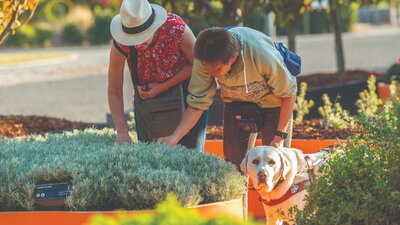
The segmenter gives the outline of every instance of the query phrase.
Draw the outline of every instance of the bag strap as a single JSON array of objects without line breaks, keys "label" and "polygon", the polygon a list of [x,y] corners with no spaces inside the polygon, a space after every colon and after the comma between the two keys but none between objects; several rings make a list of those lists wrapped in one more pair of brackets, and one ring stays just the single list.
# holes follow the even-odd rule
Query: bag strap
[{"label": "bag strap", "polygon": [[129,61],[131,68],[131,78],[133,83],[136,88],[139,83],[137,70],[138,68],[138,54],[137,49],[133,46],[129,46]]}]

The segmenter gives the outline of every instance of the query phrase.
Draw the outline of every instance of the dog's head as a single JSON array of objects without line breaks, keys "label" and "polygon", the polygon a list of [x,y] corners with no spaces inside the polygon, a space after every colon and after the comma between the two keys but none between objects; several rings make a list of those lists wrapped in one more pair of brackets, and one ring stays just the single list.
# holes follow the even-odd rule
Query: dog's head
[{"label": "dog's head", "polygon": [[266,192],[271,192],[276,184],[280,179],[285,179],[291,168],[291,164],[288,158],[284,155],[282,151],[277,148],[270,146],[257,146],[257,147],[250,149],[247,153],[246,157],[242,161],[240,167],[243,173],[248,175],[252,181],[254,188],[262,190]]}]

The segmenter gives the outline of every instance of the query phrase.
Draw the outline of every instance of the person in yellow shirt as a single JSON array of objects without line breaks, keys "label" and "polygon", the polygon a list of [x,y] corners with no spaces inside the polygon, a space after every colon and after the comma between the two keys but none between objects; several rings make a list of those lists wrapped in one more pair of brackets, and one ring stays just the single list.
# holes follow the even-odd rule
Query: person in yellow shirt
[{"label": "person in yellow shirt", "polygon": [[203,111],[209,108],[216,93],[218,84],[221,89],[221,97],[225,104],[224,115],[224,151],[225,159],[233,163],[239,168],[242,160],[245,156],[250,132],[261,131],[263,145],[282,146],[285,139],[290,139],[290,135],[287,130],[292,114],[297,91],[297,79],[288,71],[281,55],[271,38],[260,32],[246,27],[236,27],[229,29],[215,27],[206,29],[199,34],[194,49],[194,61],[187,99],[189,106],[186,110],[177,128],[170,136],[159,138],[158,143],[174,146],[185,135],[201,116]]}]

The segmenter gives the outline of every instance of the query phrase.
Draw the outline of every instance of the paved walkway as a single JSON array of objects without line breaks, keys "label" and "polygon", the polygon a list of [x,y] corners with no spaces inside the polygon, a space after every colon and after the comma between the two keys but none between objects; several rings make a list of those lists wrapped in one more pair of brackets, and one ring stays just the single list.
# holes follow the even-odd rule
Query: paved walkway
[{"label": "paved walkway", "polygon": [[[0,114],[44,115],[78,121],[97,123],[106,123],[106,115],[109,111],[107,101],[107,70],[109,49],[109,45],[103,46],[46,49],[45,51],[66,52],[68,57],[50,60],[45,62],[41,61],[24,64],[18,64],[0,65]],[[367,69],[386,68],[400,56],[400,28],[381,27],[360,32],[343,34],[347,69]],[[309,74],[317,72],[327,72],[336,70],[336,64],[334,48],[333,34],[324,34],[322,35],[306,35],[297,37],[298,53],[303,57],[303,74]],[[132,87],[128,73],[125,75],[125,108],[130,109],[132,100],[131,93]],[[17,50],[6,49],[0,49],[0,56],[24,51],[35,52],[43,51],[43,49]],[[278,41],[285,42],[285,37],[279,37]]]}]

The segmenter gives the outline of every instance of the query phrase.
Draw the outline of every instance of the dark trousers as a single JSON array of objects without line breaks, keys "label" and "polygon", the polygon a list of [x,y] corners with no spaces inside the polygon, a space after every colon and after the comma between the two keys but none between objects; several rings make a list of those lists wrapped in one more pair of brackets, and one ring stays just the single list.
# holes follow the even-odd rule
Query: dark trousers
[{"label": "dark trousers", "polygon": [[[240,172],[240,164],[246,154],[247,150],[247,146],[250,134],[250,132],[246,132],[237,125],[236,113],[230,110],[225,107],[224,112],[224,129],[223,148],[224,152],[225,160],[235,164]],[[270,145],[275,135],[275,131],[277,127],[279,119],[280,108],[266,108],[262,109],[262,113],[264,120],[261,130],[262,141],[263,145]],[[290,145],[290,140],[285,142],[286,146]],[[291,135],[287,138],[290,139]]]}]

